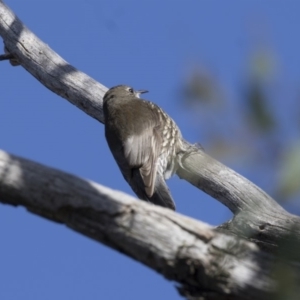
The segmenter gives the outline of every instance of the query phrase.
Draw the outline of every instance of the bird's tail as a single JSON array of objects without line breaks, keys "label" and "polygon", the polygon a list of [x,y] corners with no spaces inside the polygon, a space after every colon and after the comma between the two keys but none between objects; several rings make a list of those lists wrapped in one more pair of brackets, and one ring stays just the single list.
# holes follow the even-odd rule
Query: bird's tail
[{"label": "bird's tail", "polygon": [[151,198],[146,194],[143,181],[141,177],[140,173],[138,169],[134,169],[132,173],[132,178],[133,180],[129,183],[134,191],[140,199],[151,202],[157,205],[169,208],[173,210],[175,210],[175,204],[170,192],[170,191],[163,177],[159,174],[157,174],[156,179],[154,191],[154,192]]}]

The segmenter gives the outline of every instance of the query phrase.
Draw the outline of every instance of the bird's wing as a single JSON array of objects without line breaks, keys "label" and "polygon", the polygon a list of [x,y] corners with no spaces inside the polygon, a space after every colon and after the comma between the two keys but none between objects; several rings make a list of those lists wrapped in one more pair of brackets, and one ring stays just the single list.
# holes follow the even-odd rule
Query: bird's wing
[{"label": "bird's wing", "polygon": [[143,129],[140,134],[132,135],[127,138],[124,144],[124,154],[128,163],[131,168],[139,168],[140,174],[143,180],[145,187],[145,191],[148,196],[152,197],[154,191],[156,176],[158,155],[159,157],[162,142],[162,138],[159,132],[157,124],[150,124],[148,123]]}]

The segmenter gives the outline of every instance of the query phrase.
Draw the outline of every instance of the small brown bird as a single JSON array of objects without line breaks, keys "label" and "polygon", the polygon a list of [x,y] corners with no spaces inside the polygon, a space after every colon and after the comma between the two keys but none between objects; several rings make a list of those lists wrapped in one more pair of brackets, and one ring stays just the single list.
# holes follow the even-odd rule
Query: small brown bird
[{"label": "small brown bird", "polygon": [[177,166],[176,154],[182,149],[182,137],[179,129],[175,123],[163,110],[153,103],[139,98],[140,94],[148,92],[144,90],[135,90],[131,87],[124,85],[118,85],[108,90],[104,97],[105,135],[110,149],[125,179],[139,198],[151,202],[155,204],[175,210],[175,205],[165,180],[172,176],[176,170]]}]

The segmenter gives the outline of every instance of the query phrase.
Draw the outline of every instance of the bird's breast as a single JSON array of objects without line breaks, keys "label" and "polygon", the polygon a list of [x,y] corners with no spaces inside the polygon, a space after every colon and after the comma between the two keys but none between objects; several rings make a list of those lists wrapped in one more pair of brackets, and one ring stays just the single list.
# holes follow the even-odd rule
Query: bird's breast
[{"label": "bird's breast", "polygon": [[181,134],[179,129],[173,120],[169,117],[162,111],[162,117],[164,120],[162,130],[162,142],[161,153],[158,160],[158,169],[161,174],[163,174],[164,178],[167,179],[171,177],[176,171],[177,167],[177,154],[179,150],[180,152],[181,146]]}]

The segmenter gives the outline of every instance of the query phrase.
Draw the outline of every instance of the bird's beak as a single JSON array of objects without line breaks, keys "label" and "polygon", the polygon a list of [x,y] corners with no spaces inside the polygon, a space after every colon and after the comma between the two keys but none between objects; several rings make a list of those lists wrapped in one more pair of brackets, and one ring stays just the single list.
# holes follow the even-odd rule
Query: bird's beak
[{"label": "bird's beak", "polygon": [[140,94],[147,93],[149,92],[146,90],[138,90],[136,91],[135,92],[136,97],[138,97],[139,99]]}]

